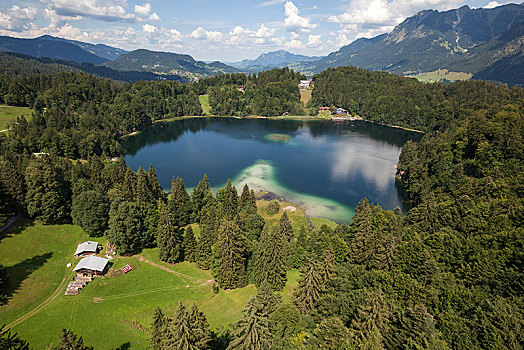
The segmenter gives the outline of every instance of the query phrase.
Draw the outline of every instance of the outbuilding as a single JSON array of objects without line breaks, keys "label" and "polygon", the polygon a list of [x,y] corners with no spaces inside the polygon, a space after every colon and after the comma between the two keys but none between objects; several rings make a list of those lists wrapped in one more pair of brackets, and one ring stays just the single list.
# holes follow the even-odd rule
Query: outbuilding
[{"label": "outbuilding", "polygon": [[91,255],[80,260],[74,270],[77,274],[77,277],[88,277],[103,276],[105,272],[106,272],[108,268],[108,264],[109,260],[107,259]]},{"label": "outbuilding", "polygon": [[77,248],[75,252],[75,256],[78,257],[82,257],[97,254],[98,250],[98,242],[90,241],[85,241],[87,242],[80,243]]}]

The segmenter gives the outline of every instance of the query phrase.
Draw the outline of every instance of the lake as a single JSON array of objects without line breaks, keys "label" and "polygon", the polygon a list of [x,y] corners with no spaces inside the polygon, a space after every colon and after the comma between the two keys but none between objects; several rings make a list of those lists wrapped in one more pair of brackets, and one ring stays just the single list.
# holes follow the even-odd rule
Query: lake
[{"label": "lake", "polygon": [[402,185],[395,178],[396,166],[402,145],[410,139],[419,140],[420,134],[361,121],[338,123],[323,120],[313,121],[219,118],[195,118],[155,124],[126,139],[124,143],[127,165],[136,171],[140,165],[147,170],[151,163],[155,167],[160,185],[169,191],[172,177],[181,176],[188,189],[197,185],[205,172],[214,188],[223,187],[230,177],[240,194],[244,183],[256,190],[264,190],[305,208],[309,215],[329,218],[339,223],[347,223],[354,214],[354,207],[364,196],[386,209],[406,206]]}]

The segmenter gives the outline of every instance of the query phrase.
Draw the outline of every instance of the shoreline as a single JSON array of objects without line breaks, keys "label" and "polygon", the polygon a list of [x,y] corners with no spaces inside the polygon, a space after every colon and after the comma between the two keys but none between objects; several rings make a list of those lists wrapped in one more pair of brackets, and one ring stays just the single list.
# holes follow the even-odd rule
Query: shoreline
[{"label": "shoreline", "polygon": [[[309,121],[318,121],[316,120],[332,121],[331,118],[314,116],[302,116],[268,117],[252,115],[247,116],[243,117],[237,116],[226,116],[208,115],[203,116],[184,116],[168,118],[164,119],[154,120],[151,125],[158,124],[156,123],[171,122],[181,120],[189,119],[210,118],[221,118],[244,119],[256,119],[279,120]],[[357,121],[361,121],[375,124],[397,129],[423,134],[427,133],[423,131],[401,126],[397,125],[392,125],[370,120],[361,117],[357,119],[353,119],[347,118],[347,120],[352,122]],[[140,130],[119,136],[122,138],[125,138],[139,134],[142,131]]]}]

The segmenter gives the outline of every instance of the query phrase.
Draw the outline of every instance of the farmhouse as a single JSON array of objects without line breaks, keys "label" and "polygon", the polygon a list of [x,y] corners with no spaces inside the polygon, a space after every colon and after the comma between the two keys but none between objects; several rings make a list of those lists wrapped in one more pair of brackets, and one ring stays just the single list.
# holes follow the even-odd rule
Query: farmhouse
[{"label": "farmhouse", "polygon": [[301,80],[299,86],[299,88],[304,88],[302,89],[309,88],[311,86],[312,82],[311,80]]},{"label": "farmhouse", "polygon": [[106,272],[108,265],[109,260],[99,257],[91,255],[80,260],[74,270],[79,278],[85,277],[89,277],[102,276]]},{"label": "farmhouse", "polygon": [[98,242],[91,241],[87,241],[78,245],[78,246],[75,252],[75,257],[80,257],[97,254],[98,250]]}]

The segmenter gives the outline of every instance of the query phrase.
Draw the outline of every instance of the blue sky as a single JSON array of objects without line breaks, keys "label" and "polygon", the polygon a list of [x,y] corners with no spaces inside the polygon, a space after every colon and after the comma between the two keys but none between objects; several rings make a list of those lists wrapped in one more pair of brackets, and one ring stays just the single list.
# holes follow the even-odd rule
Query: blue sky
[{"label": "blue sky", "polygon": [[326,55],[360,37],[372,37],[392,30],[396,24],[419,11],[426,9],[445,10],[459,7],[466,4],[472,7],[493,7],[509,2],[501,0],[345,0],[143,0],[1,0],[0,5],[0,35],[30,38],[46,34],[94,43],[102,43],[130,50],[140,48],[190,54],[200,60],[236,61],[248,58],[255,58],[261,53],[283,49],[295,53],[310,55]]}]

